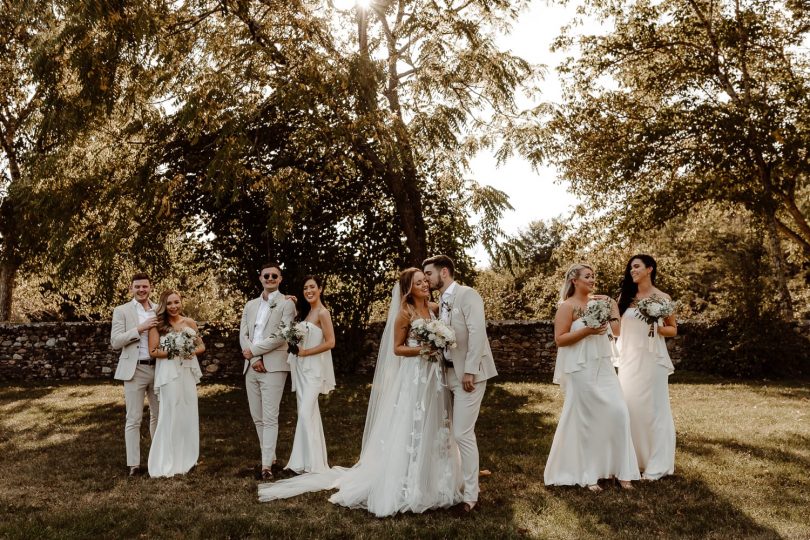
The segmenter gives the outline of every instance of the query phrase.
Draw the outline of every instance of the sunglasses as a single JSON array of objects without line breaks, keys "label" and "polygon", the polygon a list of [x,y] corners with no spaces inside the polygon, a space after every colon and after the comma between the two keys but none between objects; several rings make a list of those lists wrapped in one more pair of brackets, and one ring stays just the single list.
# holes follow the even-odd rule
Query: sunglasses
[{"label": "sunglasses", "polygon": [[279,278],[280,276],[279,274],[275,273],[266,273],[262,275],[263,279],[267,280],[271,278],[274,280]]}]

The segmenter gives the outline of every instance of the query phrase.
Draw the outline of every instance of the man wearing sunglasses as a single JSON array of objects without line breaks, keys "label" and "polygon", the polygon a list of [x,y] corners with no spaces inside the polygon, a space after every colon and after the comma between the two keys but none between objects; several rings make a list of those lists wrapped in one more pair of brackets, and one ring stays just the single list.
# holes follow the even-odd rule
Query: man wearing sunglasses
[{"label": "man wearing sunglasses", "polygon": [[295,304],[278,291],[282,280],[280,265],[276,263],[265,263],[259,273],[259,280],[264,290],[260,296],[247,302],[243,312],[240,328],[240,342],[244,359],[244,372],[250,410],[258,435],[262,454],[261,477],[264,481],[272,479],[274,466],[279,467],[276,463],[276,447],[278,432],[279,405],[290,367],[287,361],[287,344],[283,339],[273,336],[278,334],[281,323],[292,324],[295,314]]}]

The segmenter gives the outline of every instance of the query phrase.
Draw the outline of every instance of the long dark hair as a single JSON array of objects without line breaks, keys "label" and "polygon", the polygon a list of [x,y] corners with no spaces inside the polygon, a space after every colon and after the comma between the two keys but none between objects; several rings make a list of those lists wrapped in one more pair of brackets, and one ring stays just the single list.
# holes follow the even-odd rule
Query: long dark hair
[{"label": "long dark hair", "polygon": [[628,261],[621,284],[621,288],[618,303],[619,311],[621,316],[627,310],[635,298],[638,292],[638,286],[633,280],[631,276],[631,265],[634,260],[638,259],[647,267],[653,268],[650,277],[651,281],[654,287],[657,273],[657,264],[655,260],[652,256],[644,254],[635,254]]},{"label": "long dark hair", "polygon": [[[325,286],[322,279],[318,276],[314,275],[307,275],[303,277],[302,286],[302,291],[308,280],[313,280],[318,288],[321,289],[321,302],[328,310],[323,294],[325,290]],[[311,309],[309,302],[302,295],[301,302],[299,302],[299,319],[302,321],[306,319]]]},{"label": "long dark hair", "polygon": [[[173,330],[173,328],[169,320],[169,315],[167,311],[167,302],[170,295],[175,294],[180,297],[182,303],[182,297],[179,292],[170,289],[162,292],[159,298],[159,303],[155,313],[157,320],[157,329],[160,335],[164,335]],[[184,316],[182,309],[178,315]]]}]

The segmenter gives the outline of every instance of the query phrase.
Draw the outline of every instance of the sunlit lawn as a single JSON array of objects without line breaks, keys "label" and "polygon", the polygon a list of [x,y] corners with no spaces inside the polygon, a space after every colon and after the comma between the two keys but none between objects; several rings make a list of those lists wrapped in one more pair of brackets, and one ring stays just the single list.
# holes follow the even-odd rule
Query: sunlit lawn
[{"label": "sunlit lawn", "polygon": [[[803,383],[739,382],[680,372],[672,377],[671,394],[678,434],[677,475],[654,483],[637,483],[637,490],[628,493],[609,485],[598,495],[579,488],[546,488],[542,483],[544,465],[561,405],[559,390],[544,380],[526,381],[501,379],[489,386],[477,429],[482,465],[493,473],[482,481],[481,511],[464,520],[444,511],[382,519],[329,504],[325,491],[269,504],[256,503],[256,481],[245,471],[258,461],[258,446],[243,390],[240,385],[206,384],[200,387],[201,463],[189,476],[173,479],[126,478],[123,435],[124,408],[122,387],[114,383],[70,383],[51,385],[0,385],[0,538],[145,538],[338,537],[397,538],[429,537],[492,538],[526,536],[544,538],[810,538],[810,389]],[[351,465],[358,456],[368,392],[368,378],[342,378],[339,389],[321,402],[331,464]],[[294,396],[287,392],[283,402],[280,456],[288,455],[295,423]],[[142,462],[149,451],[145,436]]]}]

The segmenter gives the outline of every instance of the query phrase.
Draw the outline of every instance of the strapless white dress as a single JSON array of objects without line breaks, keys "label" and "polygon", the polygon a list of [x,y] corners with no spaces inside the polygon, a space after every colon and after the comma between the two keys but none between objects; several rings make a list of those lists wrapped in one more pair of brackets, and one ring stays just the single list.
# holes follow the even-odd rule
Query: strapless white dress
[{"label": "strapless white dress", "polygon": [[[638,480],[640,476],[631,436],[629,415],[612,361],[612,349],[607,335],[591,335],[572,345],[559,348],[553,382],[560,384],[565,394],[564,403],[544,472],[545,485],[575,485],[584,486],[596,484],[598,480],[614,476],[620,480]],[[584,323],[579,319],[572,324],[571,332],[584,327]]]},{"label": "strapless white dress", "polygon": [[196,356],[186,360],[174,359],[156,359],[154,388],[160,404],[160,414],[149,452],[148,463],[149,475],[153,477],[168,477],[178,474],[185,474],[197,463],[199,456],[199,425],[197,385],[203,376]]},{"label": "strapless white dress", "polygon": [[668,376],[675,371],[665,343],[665,338],[661,336],[654,337],[650,347],[649,324],[636,317],[636,308],[628,308],[623,315],[621,335],[618,341],[620,354],[617,362],[618,376],[630,416],[632,437],[639,465],[645,479],[657,479],[674,473],[675,463],[676,433],[670,405],[668,389]]},{"label": "strapless white dress", "polygon": [[[307,472],[324,472],[328,470],[327,453],[321,417],[318,404],[318,395],[329,393],[336,386],[331,351],[326,351],[320,354],[303,357],[291,354],[287,357],[292,371],[292,391],[296,394],[297,406],[297,422],[292,450],[286,468],[298,473]],[[315,347],[323,343],[323,332],[318,326],[308,321],[300,323],[305,329],[305,339],[299,348],[306,349]]]}]

